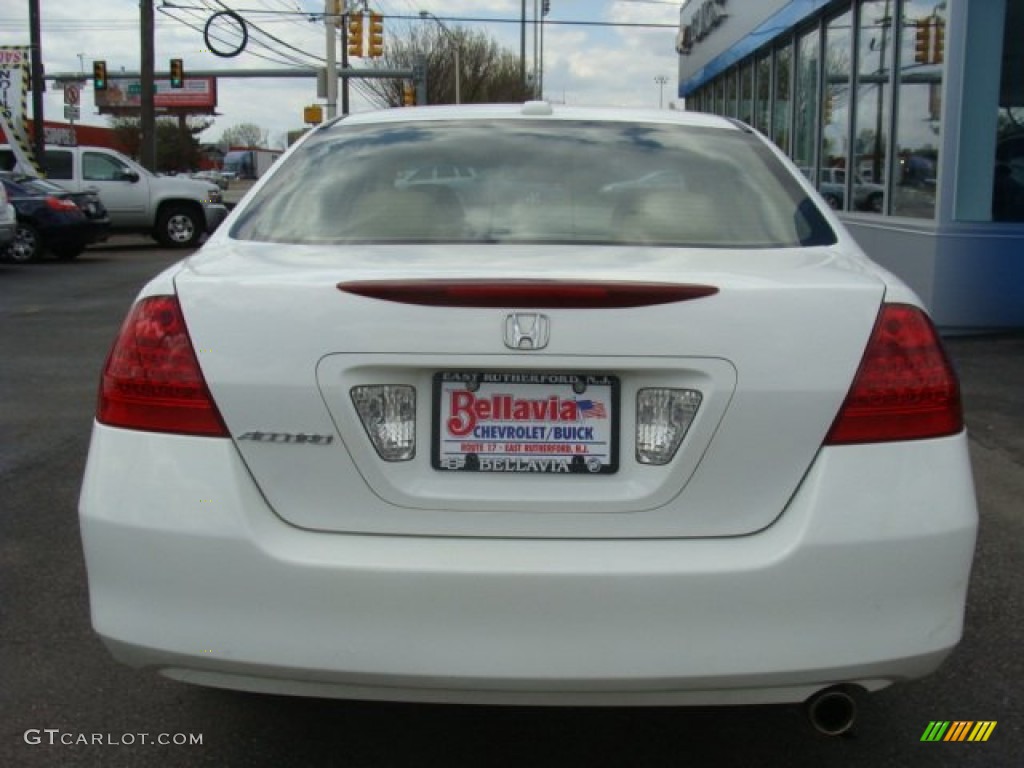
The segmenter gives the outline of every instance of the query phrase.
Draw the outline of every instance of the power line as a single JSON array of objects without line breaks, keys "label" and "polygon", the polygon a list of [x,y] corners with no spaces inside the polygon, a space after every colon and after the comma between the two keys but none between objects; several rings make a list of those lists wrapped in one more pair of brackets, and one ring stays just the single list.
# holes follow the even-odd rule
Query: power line
[{"label": "power line", "polygon": [[[200,33],[204,31],[202,27],[192,23],[187,20],[179,18],[171,14],[170,10],[182,10],[179,8],[169,9],[162,6],[156,9],[174,21],[184,25]],[[257,58],[277,64],[288,66],[295,66],[302,63],[292,60],[286,60],[260,54],[253,51],[247,51],[248,54]],[[230,41],[211,33],[211,37],[217,41],[226,45],[229,45],[236,41]]]},{"label": "power line", "polygon": [[[662,23],[566,20],[551,19],[549,16],[545,21],[545,25],[580,26],[627,28],[678,29],[678,23]],[[439,16],[442,21],[448,21],[470,23],[497,23],[522,25],[522,18]],[[235,13],[258,15],[301,16],[320,16],[324,14],[299,11],[284,11],[268,10],[264,8],[234,8]],[[164,6],[179,9],[210,10],[208,6],[188,6],[164,0]],[[419,15],[385,15],[385,19],[421,21]]]},{"label": "power line", "polygon": [[[250,37],[250,42],[255,44],[286,60],[260,54],[250,50],[245,51],[251,55],[264,60],[291,66],[309,67],[310,63],[278,50],[262,41],[254,35]],[[246,21],[251,31],[263,35],[285,47],[306,57],[316,64],[322,66],[325,62],[324,57],[312,54],[287,42],[268,32],[250,20]],[[200,27],[170,14],[168,10],[177,10],[189,12],[192,16],[199,16],[204,12],[217,12],[204,0],[205,8],[197,8],[178,6],[171,8],[158,8],[166,15],[187,26],[198,31],[202,31]],[[355,80],[350,83],[367,101],[372,101],[374,95],[364,82]],[[228,46],[237,41],[226,40],[213,34],[214,39]],[[218,4],[227,10],[228,6],[218,0]],[[296,14],[288,12],[293,21]],[[269,9],[266,13],[279,13]]]},{"label": "power line", "polygon": [[[308,53],[304,50],[292,45],[278,37],[267,32],[258,25],[248,21],[249,26],[256,31],[277,43],[306,57],[321,61],[323,60]],[[232,10],[225,3],[218,0],[218,5],[225,10]]]}]

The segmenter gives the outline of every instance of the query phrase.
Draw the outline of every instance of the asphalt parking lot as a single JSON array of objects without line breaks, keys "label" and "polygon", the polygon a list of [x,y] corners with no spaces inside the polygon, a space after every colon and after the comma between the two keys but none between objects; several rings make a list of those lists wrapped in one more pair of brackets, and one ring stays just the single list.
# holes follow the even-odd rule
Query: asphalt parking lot
[{"label": "asphalt parking lot", "polygon": [[[831,740],[813,733],[797,707],[751,707],[732,709],[562,709],[429,706],[310,700],[240,694],[192,687],[116,665],[91,631],[76,510],[99,369],[133,295],[148,278],[180,256],[141,238],[116,238],[73,263],[0,264],[0,391],[4,398],[0,419],[0,766],[219,766],[294,765],[560,768],[695,766],[1018,766],[1024,753],[1024,655],[1020,651],[1024,614],[1020,579],[1024,569],[1024,333],[949,339],[948,347],[962,378],[982,522],[963,643],[937,674],[863,698],[855,735]],[[923,731],[934,720],[997,721],[987,743],[921,743]],[[202,744],[143,744],[137,735],[201,735]],[[102,737],[101,743],[60,744],[64,735]]]}]

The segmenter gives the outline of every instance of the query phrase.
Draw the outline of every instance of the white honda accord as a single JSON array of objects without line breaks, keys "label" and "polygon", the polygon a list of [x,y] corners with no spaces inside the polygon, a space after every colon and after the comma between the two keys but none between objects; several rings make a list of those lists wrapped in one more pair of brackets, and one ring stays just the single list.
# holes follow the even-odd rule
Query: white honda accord
[{"label": "white honda accord", "polygon": [[[516,106],[402,109],[347,117],[316,129],[280,159],[200,251],[151,280],[131,308],[104,367],[80,510],[94,627],[118,660],[188,682],[261,692],[409,701],[533,704],[715,704],[808,701],[818,727],[833,734],[850,727],[854,696],[934,671],[960,639],[978,520],[957,379],[922,303],[905,285],[867,259],[802,175],[764,138],[738,122],[698,114],[577,109],[534,102]],[[457,184],[402,184],[412,169],[448,166],[473,170]],[[644,183],[667,168],[674,184]]]}]

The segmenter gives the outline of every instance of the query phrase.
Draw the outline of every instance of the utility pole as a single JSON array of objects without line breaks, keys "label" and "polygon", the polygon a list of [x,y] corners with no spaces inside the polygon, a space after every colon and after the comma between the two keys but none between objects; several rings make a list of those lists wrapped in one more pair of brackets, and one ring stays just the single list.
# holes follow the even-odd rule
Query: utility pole
[{"label": "utility pole", "polygon": [[152,172],[156,172],[155,88],[154,65],[155,52],[154,31],[155,26],[153,0],[141,0],[140,4],[141,38],[140,93],[141,105],[141,127],[140,162],[143,167]]},{"label": "utility pole", "polygon": [[533,7],[533,92],[532,97],[535,99],[539,98],[539,30],[540,16],[539,12],[540,4],[539,0],[534,0]]},{"label": "utility pole", "polygon": [[[42,67],[41,42],[40,0],[30,0],[30,27],[32,98],[33,120],[33,144],[36,163],[40,168],[44,168],[45,136],[43,96],[44,80],[44,75]],[[13,138],[7,138],[13,144]]]},{"label": "utility pole", "polygon": [[[325,0],[326,58],[326,69],[325,76],[326,82],[327,120],[334,119],[337,115],[337,105],[338,83],[336,52],[336,30],[335,26],[339,20],[338,12],[340,4],[339,0]],[[347,17],[340,17],[342,25]]]},{"label": "utility pole", "polygon": [[655,76],[654,80],[659,86],[659,109],[663,108],[663,97],[664,87],[668,82],[668,77],[663,75]]},{"label": "utility pole", "polygon": [[538,78],[538,98],[544,99],[544,35],[545,19],[550,11],[550,0],[542,0],[542,4],[540,24],[540,58]]},{"label": "utility pole", "polygon": [[522,0],[521,23],[521,47],[520,70],[520,80],[525,88],[526,83],[526,34],[527,12],[527,0]]},{"label": "utility pole", "polygon": [[[342,71],[347,72],[350,66],[348,51],[348,22],[350,9],[347,5],[347,0],[340,0],[346,4],[342,9],[344,12],[340,26],[341,28],[341,57]],[[350,112],[350,90],[347,76],[343,78],[341,86],[341,96],[342,100],[341,109],[341,114],[346,117]]]},{"label": "utility pole", "polygon": [[454,65],[455,105],[461,104],[461,71],[460,56],[461,40],[435,15],[428,11],[420,10],[420,17],[424,19],[431,19],[436,22],[441,30],[451,43],[454,49]]}]

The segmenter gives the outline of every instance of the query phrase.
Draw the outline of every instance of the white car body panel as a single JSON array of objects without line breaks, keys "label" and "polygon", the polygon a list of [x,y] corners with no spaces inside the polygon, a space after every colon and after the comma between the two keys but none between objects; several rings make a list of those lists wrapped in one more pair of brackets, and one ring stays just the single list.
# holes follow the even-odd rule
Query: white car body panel
[{"label": "white car body panel", "polygon": [[[962,470],[967,460],[966,435],[932,441],[824,449],[779,521],[756,535],[739,538],[618,541],[532,540],[326,534],[300,530],[279,520],[249,481],[247,470],[229,441],[136,433],[96,425],[80,504],[95,627],[119,659],[183,680],[276,693],[424,701],[535,704],[706,704],[802,700],[825,685],[844,680],[872,689],[932,671],[958,642],[977,521],[972,486]],[[958,478],[953,485],[935,483],[937,477]]]}]

